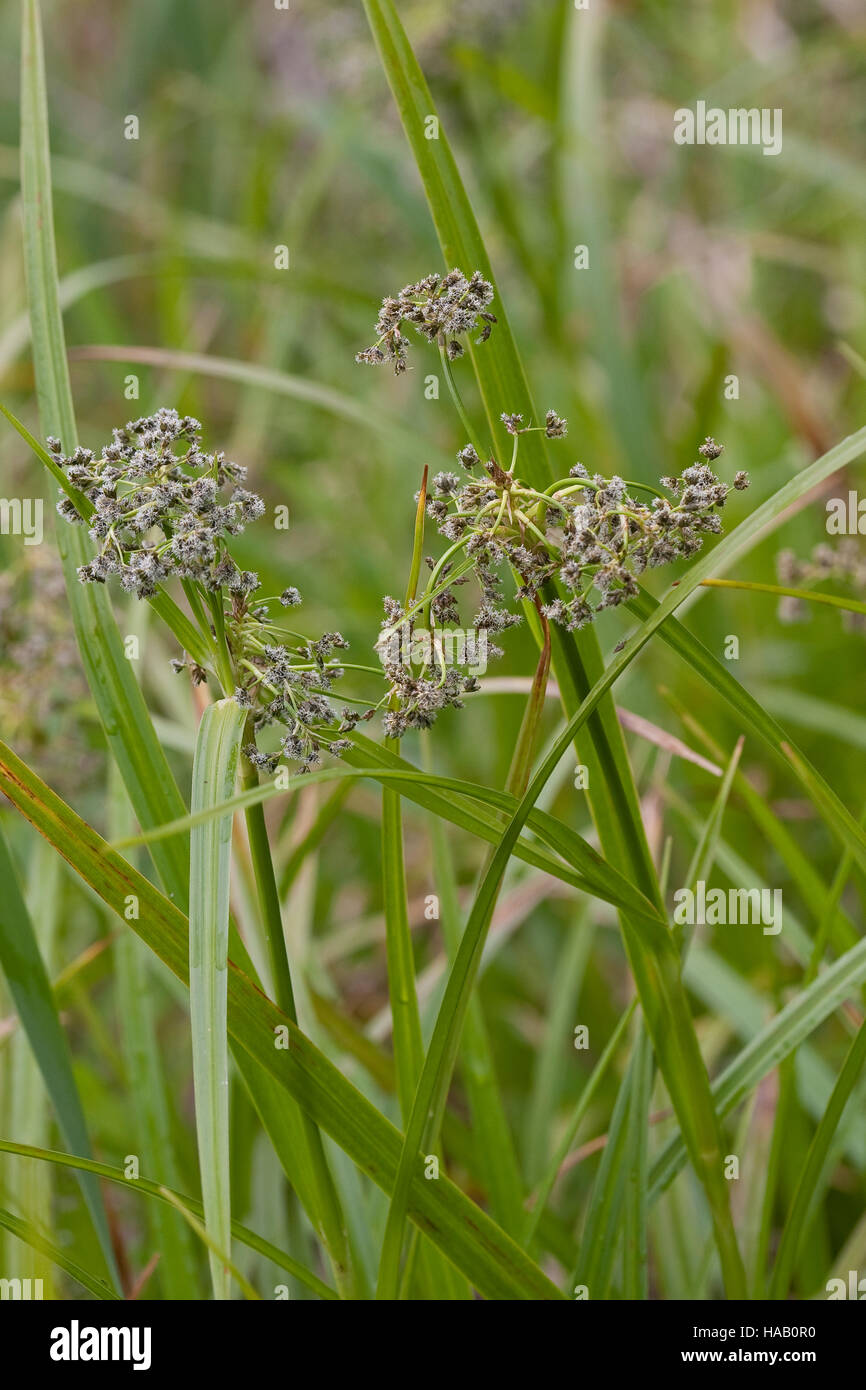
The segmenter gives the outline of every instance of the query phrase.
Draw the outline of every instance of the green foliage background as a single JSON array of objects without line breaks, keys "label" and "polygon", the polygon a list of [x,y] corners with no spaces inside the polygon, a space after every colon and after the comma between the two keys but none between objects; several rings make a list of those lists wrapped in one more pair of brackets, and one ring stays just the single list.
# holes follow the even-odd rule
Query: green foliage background
[{"label": "green foliage background", "polygon": [[[288,532],[255,525],[237,546],[238,561],[261,572],[268,594],[296,583],[308,631],[340,629],[367,661],[387,593],[402,593],[412,551],[413,500],[424,466],[443,467],[464,442],[446,397],[425,399],[425,379],[439,364],[418,342],[411,372],[398,379],[354,365],[383,294],[442,265],[432,221],[360,2],[294,3],[290,11],[201,0],[76,4],[43,6],[59,273],[79,437],[96,446],[124,419],[167,403],[206,421],[206,443],[249,465],[251,486],[292,515]],[[399,7],[467,186],[537,403],[569,417],[569,439],[552,446],[561,462],[650,481],[688,465],[705,434],[724,441],[726,470],[747,469],[753,488],[728,504],[728,527],[865,421],[866,381],[839,342],[866,356],[864,21],[853,5],[606,5],[587,13],[539,0],[427,0]],[[591,1070],[633,991],[613,911],[512,862],[478,995],[526,1193],[539,1181]],[[160,967],[120,959],[119,925],[12,813],[2,816],[61,1009],[96,1158],[116,1167],[141,1147],[127,1044],[136,969],[153,978],[141,1036],[156,1041],[168,1088],[157,1155],[173,1154],[158,1180],[198,1193],[186,995]],[[685,974],[703,1052],[713,1076],[800,986],[841,852],[796,781],[747,739],[722,825],[711,882],[783,889],[786,927],[778,938],[747,928],[719,928],[694,945]],[[332,793],[312,786],[271,818],[305,1026],[348,1076],[399,1124],[396,1100],[353,1052],[388,1041],[378,793],[359,782],[298,868],[291,853]],[[863,635],[817,604],[802,627],[781,625],[770,595],[700,588],[678,615],[718,659],[737,636],[736,678],[785,724],[855,816],[864,801]],[[0,536],[0,735],[106,837],[116,834],[102,734],[68,638],[69,618],[43,549]],[[860,1006],[850,1002],[724,1123],[742,1170],[731,1200],[753,1287],[778,1237]],[[0,367],[3,400],[35,429],[18,190],[18,15],[8,4],[0,17]],[[861,1087],[832,1145],[826,1185],[790,1275],[795,1296],[819,1295],[832,1270],[863,1267],[866,1153]],[[725,765],[742,730],[733,714],[663,643],[651,643],[614,689],[617,703]],[[630,754],[657,863],[670,836],[668,889],[683,883],[720,786],[718,776],[629,731]],[[233,1082],[233,1214],[323,1274],[310,1232],[237,1081]],[[648,1291],[652,1297],[715,1297],[720,1290],[702,1194],[688,1169],[652,1210]],[[437,772],[504,787],[526,695],[506,690],[441,716],[435,741]],[[619,1050],[582,1120],[579,1155],[558,1184],[543,1264],[562,1287],[570,1246],[585,1224],[629,1049]],[[0,1162],[1,1205],[38,1222],[87,1269],[101,1259],[78,1187],[69,1174],[9,1155]],[[175,648],[143,611],[117,604],[121,632],[141,635],[140,681],[184,796],[189,790],[197,712],[189,690],[167,667]],[[429,817],[404,802],[408,892],[426,1036],[441,993],[443,939],[423,900],[443,890],[432,861]],[[676,147],[672,112],[701,98],[714,105],[782,108],[785,146],[776,159],[755,148]],[[7,996],[0,1033],[3,1138],[63,1147]],[[860,485],[861,462],[826,484],[728,576],[773,583],[781,544],[804,556],[826,538],[824,499]],[[359,1265],[373,1284],[386,1202],[334,1154]],[[164,1240],[142,1199],[119,1189],[108,1195],[128,1289]],[[35,496],[45,484],[25,446],[8,430],[0,438],[0,493]],[[468,909],[484,849],[476,839],[449,834],[461,904]],[[593,831],[566,765],[544,803],[583,834]],[[8,1234],[2,1270],[40,1269],[57,1294],[82,1291]],[[490,676],[526,678],[535,668],[532,637],[517,632]],[[857,937],[862,931],[864,877],[856,866],[844,875],[841,904]],[[235,1255],[265,1298],[285,1279],[258,1253]],[[649,1143],[655,1156],[671,1133],[666,1091],[655,1082]],[[487,1203],[460,1143],[452,1139],[449,1173],[472,1198]],[[597,623],[605,660],[637,623],[623,611]],[[175,1226],[195,1290],[207,1297],[206,1256]],[[144,1285],[142,1297],[179,1296],[163,1259]],[[459,1075],[450,1099],[453,1124],[466,1126],[466,1082]],[[542,738],[551,739],[562,716],[549,700]],[[576,1024],[589,1026],[589,1054],[571,1045]],[[140,378],[139,402],[123,399],[129,373]],[[589,246],[589,270],[574,269],[574,247]],[[273,268],[278,246],[289,247],[290,269]],[[123,138],[128,115],[141,124],[137,141]],[[664,571],[650,585],[660,597],[672,580]],[[724,398],[733,373],[740,398]]]}]

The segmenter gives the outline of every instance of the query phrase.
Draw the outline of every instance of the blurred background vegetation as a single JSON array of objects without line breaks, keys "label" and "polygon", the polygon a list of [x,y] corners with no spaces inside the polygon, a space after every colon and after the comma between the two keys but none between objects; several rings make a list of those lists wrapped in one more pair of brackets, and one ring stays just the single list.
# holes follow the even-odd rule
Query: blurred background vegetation
[{"label": "blurred background vegetation", "polygon": [[[292,512],[288,532],[253,526],[238,548],[239,560],[262,573],[268,594],[296,583],[307,631],[340,629],[367,661],[386,593],[402,593],[410,560],[413,499],[425,463],[440,469],[464,442],[447,398],[425,399],[425,378],[439,363],[418,344],[411,373],[398,379],[354,365],[384,294],[442,265],[429,214],[358,0],[238,6],[225,0],[152,0],[146,5],[48,2],[44,8],[58,255],[81,441],[97,447],[120,422],[165,403],[204,420],[206,443],[249,465],[251,487]],[[538,404],[568,416],[569,439],[553,446],[561,463],[650,481],[687,466],[707,433],[724,442],[723,477],[748,469],[753,489],[729,503],[729,523],[866,419],[866,382],[838,348],[841,340],[866,356],[866,242],[863,238],[866,16],[855,0],[707,0],[700,5],[611,3],[583,13],[551,0],[408,0],[399,6],[474,203]],[[594,908],[575,929],[575,906],[538,874],[514,871],[501,902],[480,994],[528,1183],[536,1180],[590,1063],[572,1047],[572,1026],[588,1023],[594,1059],[632,990],[613,917]],[[859,813],[866,762],[863,637],[820,608],[801,626],[780,625],[772,597],[703,589],[683,617],[716,656],[737,636],[736,676],[789,724],[848,806]],[[0,713],[3,737],[105,833],[107,763],[52,571],[51,549],[0,536]],[[286,917],[311,988],[387,1044],[376,794],[357,787],[292,886]],[[43,943],[55,976],[76,963],[60,994],[97,1155],[117,1164],[134,1148],[134,1100],[123,1086],[122,1013],[111,985],[114,923],[61,867],[52,886],[32,831],[6,817],[32,902],[52,892]],[[688,973],[707,1055],[715,1062],[759,1025],[803,971],[789,940],[727,928],[696,949]],[[27,335],[18,196],[18,15],[11,4],[0,15],[0,352],[3,400],[33,426],[35,411]],[[663,644],[653,643],[617,689],[617,702],[708,753],[692,720],[709,732],[726,760],[740,731],[730,714]],[[681,883],[718,782],[711,772],[629,734],[653,849],[673,836],[669,885]],[[438,770],[502,786],[524,698],[502,691],[440,717]],[[185,790],[196,714],[189,689],[167,667],[172,651],[139,610],[121,608],[121,630],[144,636],[139,675]],[[714,881],[782,887],[789,921],[816,924],[784,861],[735,791]],[[672,112],[701,98],[713,105],[783,108],[784,151],[770,159],[756,147],[676,147]],[[157,970],[159,1045],[169,1077],[180,1187],[196,1190],[191,1084],[183,996]],[[799,1265],[800,1292],[837,1252],[863,1211],[863,1131],[851,1137]],[[272,1158],[250,1127],[234,1124],[238,1216],[305,1243],[296,1212],[276,1192]],[[789,780],[746,743],[743,770],[826,883],[839,851]],[[50,1141],[49,1114],[5,1006],[0,1031],[5,1134]],[[443,942],[422,908],[433,884],[427,822],[407,806],[407,860],[419,969],[434,1003]],[[693,1195],[687,1174],[660,1206],[656,1293],[689,1296],[707,1275],[699,1250],[673,1248]],[[781,544],[805,557],[825,536],[824,498],[813,498],[736,573],[772,583]],[[142,1271],[154,1246],[142,1207],[115,1192],[109,1196],[131,1270]],[[0,438],[1,494],[32,496],[43,486],[31,457],[8,429]],[[49,1178],[10,1158],[0,1168],[7,1205],[44,1214]],[[57,1228],[86,1250],[91,1239],[71,1180],[52,1175]],[[567,1224],[584,1208],[598,1152],[571,1166],[558,1197]],[[513,633],[492,677],[527,676],[535,665],[529,633]],[[280,835],[284,861],[326,791],[295,797]],[[847,1040],[835,1021],[811,1039],[818,1071],[833,1076]],[[604,1134],[618,1080],[614,1070],[595,1102],[581,1135]],[[770,1078],[749,1121],[751,1144],[765,1144],[776,1095]],[[585,812],[565,767],[556,792],[561,813],[586,830]],[[454,838],[461,883],[469,896],[482,847]],[[630,630],[625,614],[607,614],[598,626],[606,654]],[[802,1087],[789,1132],[807,1136],[814,1122]],[[853,874],[844,902],[858,924],[864,884]],[[798,1174],[783,1159],[780,1190],[788,1198]],[[840,496],[861,481],[856,470],[826,491]],[[203,355],[243,367],[183,361],[171,353]],[[357,1084],[373,1083],[330,1042]],[[141,382],[137,404],[123,396],[130,373]],[[589,247],[589,269],[574,269],[575,246]],[[289,247],[290,269],[273,267],[279,245]],[[127,116],[138,117],[139,139],[123,137]],[[158,1268],[141,1296],[161,1292]],[[545,736],[560,717],[551,700]]]}]

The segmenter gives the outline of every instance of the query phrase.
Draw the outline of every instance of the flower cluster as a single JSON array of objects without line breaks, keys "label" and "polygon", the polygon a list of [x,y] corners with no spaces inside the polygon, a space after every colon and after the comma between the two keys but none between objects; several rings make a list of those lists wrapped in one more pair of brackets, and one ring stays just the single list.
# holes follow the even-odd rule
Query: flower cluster
[{"label": "flower cluster", "polygon": [[486,341],[497,318],[487,310],[494,296],[493,286],[477,270],[468,278],[457,268],[443,275],[435,273],[403,288],[397,296],[384,298],[376,324],[377,340],[372,346],[356,354],[356,362],[376,365],[391,361],[396,375],[406,371],[409,340],[400,329],[407,323],[428,340],[439,344],[450,361],[464,355],[465,347],[460,338],[476,331],[481,324],[478,343]]},{"label": "flower cluster", "polygon": [[[708,463],[721,455],[722,447],[709,438],[699,447],[700,458],[679,476],[661,479],[670,497],[648,486],[591,474],[579,463],[543,493],[523,483],[514,472],[516,457],[507,471],[492,458],[483,463],[480,477],[464,481],[452,473],[438,475],[426,509],[450,544],[449,557],[463,551],[464,559],[454,572],[472,567],[482,589],[482,605],[475,623],[500,631],[517,619],[501,606],[499,569],[507,562],[519,577],[518,598],[540,602],[541,590],[551,581],[560,581],[566,596],[547,599],[540,607],[545,617],[571,630],[584,627],[603,609],[616,606],[637,593],[637,577],[647,569],[692,556],[702,547],[704,535],[721,532],[720,512],[732,488],[717,477]],[[550,410],[543,428],[551,438],[566,434],[566,422]],[[469,446],[458,453],[458,460],[471,476],[481,462],[475,449]],[[520,415],[502,416],[507,429],[517,437],[525,431]],[[435,600],[444,607],[454,603],[447,587]],[[748,476],[741,472],[734,478],[733,489],[748,487]],[[632,496],[638,490],[654,494],[648,504]]]},{"label": "flower cluster", "polygon": [[[815,584],[830,580],[848,584],[861,601],[866,595],[866,557],[855,538],[844,538],[835,548],[826,543],[816,545],[808,559],[800,559],[790,548],[779,552],[776,558],[777,577],[780,584],[789,587],[805,588]],[[780,621],[787,623],[803,621],[809,616],[808,604],[800,598],[786,595],[779,599],[778,614]],[[842,610],[842,622],[848,631],[866,632],[866,615],[857,612]]]},{"label": "flower cluster", "polygon": [[[322,746],[338,757],[351,746],[351,740],[333,737],[329,730],[337,718],[327,697],[334,683],[344,675],[343,669],[329,659],[334,651],[347,649],[349,644],[339,632],[325,633],[315,643],[301,639],[288,644],[272,640],[276,627],[268,622],[266,610],[250,610],[242,599],[227,626],[227,635],[240,682],[233,694],[240,705],[250,711],[250,726],[254,734],[275,723],[287,730],[280,738],[278,752],[261,752],[253,742],[243,748],[250,762],[261,770],[273,772],[283,756],[299,765],[304,774],[320,763]],[[353,728],[359,717],[354,711],[344,710],[340,733]],[[301,602],[296,590],[292,589],[292,604]]]},{"label": "flower cluster", "polygon": [[[202,632],[216,656],[222,642],[235,687],[234,698],[250,712],[249,729],[253,734],[276,722],[287,730],[280,743],[280,751],[306,771],[319,762],[323,745],[339,756],[351,744],[329,732],[338,721],[327,697],[343,670],[331,655],[349,645],[338,632],[326,633],[315,642],[295,633],[287,634],[270,619],[269,603],[256,596],[261,584],[256,574],[238,567],[226,544],[266,510],[262,499],[242,486],[247,470],[217,454],[202,451],[200,422],[163,407],[116,430],[98,458],[90,449],[78,448],[67,458],[58,439],[48,439],[48,447],[69,480],[93,510],[84,518],[69,497],[64,497],[57,509],[69,522],[89,524],[89,534],[99,548],[95,558],[78,569],[82,583],[102,583],[115,576],[126,591],[147,599],[172,576],[191,583],[198,593],[198,621],[208,608],[214,619]],[[244,750],[255,767],[274,770],[281,753],[262,753],[252,741]],[[207,679],[207,670],[188,657],[171,661],[175,671],[188,670],[195,684]],[[302,601],[298,589],[290,585],[278,596],[283,608],[295,607]],[[340,734],[353,726],[359,716],[345,711]]]},{"label": "flower cluster", "polygon": [[[250,593],[259,585],[256,574],[240,570],[226,550],[224,538],[236,535],[265,511],[262,499],[242,486],[246,468],[201,449],[201,424],[189,416],[182,417],[175,410],[163,408],[113,431],[113,440],[97,455],[82,446],[66,457],[58,440],[50,438],[47,446],[69,480],[94,508],[88,520],[91,539],[100,546],[96,557],[78,570],[81,581],[102,583],[116,575],[124,589],[142,598],[154,596],[158,586],[172,575],[200,582],[209,593],[225,588],[234,593]],[[70,498],[64,497],[57,506],[61,516],[74,523],[85,521]]]},{"label": "flower cluster", "polygon": [[4,739],[66,797],[80,797],[91,790],[99,797],[104,786],[103,755],[97,746],[84,746],[72,736],[76,714],[86,699],[87,689],[69,616],[62,568],[49,546],[22,547],[17,560],[0,570],[0,650],[4,662],[0,684],[0,728]]},{"label": "flower cluster", "polygon": [[[382,703],[388,706],[383,718],[385,737],[400,738],[410,729],[429,729],[442,709],[464,707],[463,695],[481,688],[474,669],[480,657],[485,667],[488,658],[502,655],[501,649],[488,645],[486,629],[479,625],[470,634],[443,630],[442,624],[460,619],[449,587],[432,598],[429,603],[434,629],[418,629],[415,615],[390,596],[384,599],[385,617],[376,647],[388,685],[388,691]],[[435,562],[428,556],[427,565],[435,572]],[[455,583],[467,582],[458,578]]]}]

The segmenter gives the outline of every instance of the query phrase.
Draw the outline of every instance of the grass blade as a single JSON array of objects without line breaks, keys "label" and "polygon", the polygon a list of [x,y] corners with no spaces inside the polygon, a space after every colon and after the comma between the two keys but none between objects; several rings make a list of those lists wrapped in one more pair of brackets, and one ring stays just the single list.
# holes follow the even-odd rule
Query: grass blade
[{"label": "grass blade", "polygon": [[[402,1147],[401,1136],[385,1117],[356,1090],[285,1014],[283,1014],[230,959],[228,973],[228,1030],[241,1052],[256,1063],[251,1075],[258,1077],[260,1069],[276,1082],[283,1097],[290,1095],[385,1193],[393,1190]],[[122,918],[129,893],[139,898],[140,917],[128,923],[182,982],[189,983],[188,921],[182,912],[119,855],[8,749],[0,742],[0,787],[23,815],[41,832],[92,889]],[[436,1183],[414,1174],[409,1197],[410,1218],[485,1297],[496,1299],[561,1299],[561,1293],[519,1247],[442,1173]],[[283,1034],[288,1046],[277,1049],[275,1039]]]},{"label": "grass blade", "polygon": [[530,1248],[541,1223],[547,1203],[561,1168],[574,1142],[581,1122],[588,1110],[590,1103],[604,1076],[635,1010],[637,1001],[633,1001],[620,1017],[582,1092],[568,1125],[538,1187],[532,1210],[526,1225],[524,1244]]},{"label": "grass blade", "polygon": [[866,1059],[866,1022],[856,1034],[839,1075],[831,1097],[812,1140],[793,1201],[782,1231],[782,1237],[776,1256],[769,1292],[770,1299],[786,1298],[794,1266],[810,1215],[825,1180],[824,1175],[831,1146]]},{"label": "grass blade", "polygon": [[[806,989],[789,1002],[751,1041],[712,1083],[712,1091],[719,1116],[724,1116],[737,1106],[769,1071],[794,1050],[866,979],[866,939],[861,941],[833,963]],[[682,1136],[675,1135],[654,1163],[651,1175],[654,1195],[670,1182],[682,1166],[686,1156]]]},{"label": "grass blade", "polygon": [[[21,170],[25,263],[37,396],[42,432],[58,436],[68,451],[78,442],[65,351],[63,325],[59,302],[48,140],[48,120],[39,0],[22,0]],[[90,558],[88,542],[80,527],[59,526],[57,540],[65,576],[70,613],[86,674],[112,755],[116,760],[141,825],[159,824],[168,815],[182,815],[185,809],[152,725],[123,646],[104,586],[79,584],[76,569]],[[181,901],[185,903],[188,867],[184,846],[178,842],[153,847],[153,860],[172,893],[183,884]]]},{"label": "grass blade", "polygon": [[[0,1152],[14,1154],[51,1164],[91,1173],[131,1191],[141,1192],[165,1205],[173,1196],[189,1211],[198,1216],[203,1215],[203,1206],[198,1200],[141,1176],[134,1179],[128,1178],[122,1169],[77,1156],[44,1149],[35,1146],[18,1144],[0,1139]],[[232,1234],[234,1239],[266,1258],[292,1275],[320,1297],[329,1301],[338,1299],[337,1293],[314,1274],[278,1247],[233,1219]]]},{"label": "grass blade", "polygon": [[260,1296],[231,1259],[225,1247],[219,1246],[210,1234],[206,1226],[190,1212],[179,1197],[166,1188],[162,1189],[166,1200],[183,1218],[189,1227],[207,1247],[212,1264],[225,1272],[227,1281],[230,1275],[236,1280],[246,1299],[260,1301]]},{"label": "grass blade", "polygon": [[[745,731],[756,736],[779,760],[783,760],[815,802],[829,827],[844,845],[849,847],[860,865],[866,869],[866,834],[826,781],[795,746],[783,728],[736,680],[722,662],[718,660],[668,612],[657,627],[660,638],[681,656],[733,710]],[[821,465],[819,481],[860,454],[866,446],[866,431],[860,431],[803,471],[810,474]],[[660,614],[662,606],[643,590],[629,605],[630,609],[646,621]],[[807,480],[801,491],[807,492],[816,483]],[[737,528],[728,541],[743,528]],[[719,545],[708,559],[718,553]]]},{"label": "grass blade", "polygon": [[120,1301],[120,1295],[114,1292],[110,1287],[65,1254],[60,1248],[37,1231],[33,1225],[0,1207],[0,1226],[37,1251],[48,1257],[52,1262],[80,1284],[90,1293],[100,1300],[113,1301]]},{"label": "grass blade", "polygon": [[625,1299],[646,1301],[649,1296],[647,1221],[649,1114],[653,1077],[653,1056],[649,1039],[641,1026],[636,1044],[636,1074],[630,1097],[626,1151],[627,1163],[625,1175],[625,1218],[623,1236],[623,1295]]},{"label": "grass blade", "polygon": [[[19,1017],[53,1105],[62,1135],[71,1150],[89,1155],[90,1147],[84,1112],[74,1075],[66,1037],[57,1012],[53,993],[4,833],[0,826],[0,880],[4,887],[0,908],[0,962]],[[118,1276],[105,1209],[97,1180],[82,1174],[80,1186],[108,1268],[116,1285]]]},{"label": "grass blade", "polygon": [[[322,782],[370,777],[384,784],[392,782],[399,785],[404,796],[431,810],[442,804],[442,817],[470,830],[495,846],[499,841],[508,816],[520,804],[510,793],[422,771],[390,754],[377,765],[332,769],[287,779],[288,787],[264,784],[196,815],[186,815],[162,826],[118,842],[118,848],[180,834],[223,813],[261,803],[301,785],[306,787]],[[648,899],[593,849],[580,835],[545,811],[531,810],[526,824],[554,855],[518,840],[515,855],[591,895],[638,914],[648,913],[664,923],[665,917]],[[450,804],[443,796],[432,796],[427,788],[459,794],[468,805],[475,801],[507,813],[497,817],[463,812],[453,796]],[[344,755],[345,762],[353,759],[351,750]],[[566,864],[554,857],[561,854]]]},{"label": "grass blade", "polygon": [[[135,1118],[136,1146],[146,1170],[177,1188],[179,1177],[169,1110],[168,1088],[159,1044],[152,958],[143,943],[131,932],[124,932],[114,945],[119,1017],[127,1078],[131,1093],[136,1097]],[[161,1256],[157,1274],[167,1300],[186,1300],[201,1297],[201,1285],[188,1229],[177,1215],[158,1203],[149,1209],[152,1239]],[[128,828],[132,813],[115,765],[109,767],[109,820],[115,833]]]},{"label": "grass blade", "polygon": [[[210,1242],[210,1263],[215,1299],[224,1300],[230,1297],[230,1272],[214,1251],[214,1247],[230,1256],[231,1209],[230,1204],[227,1001],[227,980],[232,816],[226,815],[198,826],[191,832],[189,966],[193,1065],[197,1135],[206,1228]],[[197,739],[193,771],[191,807],[195,813],[227,799],[234,789],[246,712],[232,698],[208,707],[203,714]]]},{"label": "grass blade", "polygon": [[584,1287],[592,1301],[608,1299],[612,1274],[621,1228],[621,1214],[626,1188],[626,1172],[630,1153],[633,1103],[640,1089],[638,1082],[643,1073],[647,1042],[646,1033],[639,1024],[629,1063],[619,1089],[608,1131],[607,1138],[592,1195],[587,1222],[580,1239],[578,1263],[569,1284]]},{"label": "grass blade", "polygon": [[[487,1191],[491,1211],[501,1226],[514,1235],[519,1231],[522,1212],[522,1185],[516,1153],[497,1081],[494,1059],[480,999],[475,995],[470,1002],[461,1047],[462,1073],[471,1115],[471,1127],[478,1174]],[[442,932],[449,958],[453,959],[458,949],[460,936],[460,910],[453,864],[445,828],[436,817],[431,824],[435,881],[440,902]]]},{"label": "grass blade", "polygon": [[410,1110],[423,1059],[423,1047],[416,989],[412,944],[407,909],[400,794],[387,786],[383,790],[381,840],[383,899],[386,928],[387,969],[393,1024],[394,1053],[401,1113],[405,1120]]}]

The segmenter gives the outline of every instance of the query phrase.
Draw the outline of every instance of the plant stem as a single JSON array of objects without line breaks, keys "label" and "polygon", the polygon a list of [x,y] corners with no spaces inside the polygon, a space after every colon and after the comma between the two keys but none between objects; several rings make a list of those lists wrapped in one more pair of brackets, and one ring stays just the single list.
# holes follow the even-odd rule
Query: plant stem
[{"label": "plant stem", "polygon": [[713,578],[708,578],[701,581],[702,586],[737,589],[771,594],[824,604],[854,612],[866,614],[866,603],[846,596],[817,593],[813,591],[758,582]]},{"label": "plant stem", "polygon": [[479,458],[483,459],[486,453],[475,431],[466,411],[459,393],[444,346],[440,342],[439,347],[443,370],[453,403],[469,440]]}]

